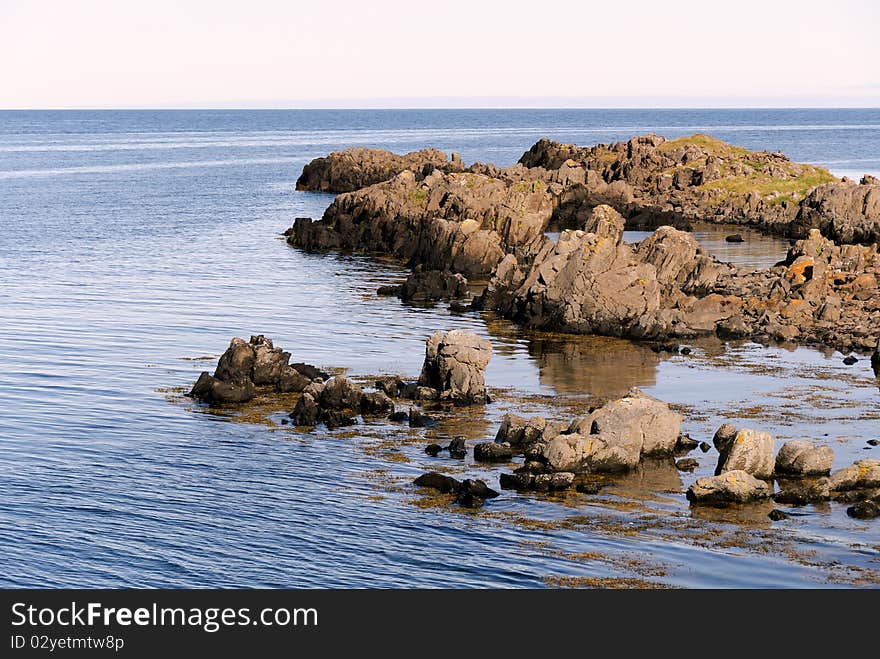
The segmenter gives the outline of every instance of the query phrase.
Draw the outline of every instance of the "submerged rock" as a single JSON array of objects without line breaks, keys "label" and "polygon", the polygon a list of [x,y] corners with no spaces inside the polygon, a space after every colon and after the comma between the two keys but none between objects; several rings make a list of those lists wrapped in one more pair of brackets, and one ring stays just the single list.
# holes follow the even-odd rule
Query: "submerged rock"
[{"label": "submerged rock", "polygon": [[880,505],[872,501],[861,501],[847,508],[847,515],[857,519],[872,519],[880,517]]},{"label": "submerged rock", "polygon": [[402,285],[396,286],[380,287],[377,292],[381,295],[394,295],[406,302],[430,302],[444,300],[451,300],[468,296],[468,281],[463,275],[446,271],[434,270],[425,271],[415,272],[409,275]]},{"label": "submerged rock", "polygon": [[453,330],[448,332],[436,332],[426,341],[426,354],[418,385],[438,390],[441,399],[462,405],[487,403],[489,398],[484,378],[484,374],[492,353],[492,347],[489,342],[472,333],[459,330]]},{"label": "submerged rock", "polygon": [[690,458],[685,458],[675,462],[676,468],[680,471],[691,472],[699,467],[699,463],[696,459]]},{"label": "submerged rock", "polygon": [[428,472],[415,479],[414,485],[435,489],[444,494],[450,493],[455,495],[455,502],[464,507],[472,508],[481,507],[487,499],[499,496],[498,492],[488,487],[484,480],[474,479],[467,479],[460,481],[452,477],[435,472]]},{"label": "submerged rock", "polygon": [[687,489],[686,496],[689,501],[697,503],[711,503],[715,504],[732,503],[746,503],[769,498],[772,493],[772,487],[768,483],[755,477],[743,470],[732,470],[716,476],[703,478],[698,480]]},{"label": "submerged rock", "polygon": [[776,458],[775,469],[778,474],[801,475],[827,475],[831,470],[834,456],[833,449],[827,446],[816,446],[806,441],[791,441],[784,443]]}]

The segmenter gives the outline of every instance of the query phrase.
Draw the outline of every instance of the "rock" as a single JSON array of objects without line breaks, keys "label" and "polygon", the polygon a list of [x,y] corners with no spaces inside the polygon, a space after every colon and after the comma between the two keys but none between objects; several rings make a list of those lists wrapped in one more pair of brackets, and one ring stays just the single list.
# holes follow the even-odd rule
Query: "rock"
[{"label": "rock", "polygon": [[315,426],[318,422],[320,413],[320,409],[315,399],[309,393],[304,393],[297,402],[290,416],[296,426]]},{"label": "rock", "polygon": [[437,472],[428,472],[416,478],[414,484],[420,487],[424,487],[438,490],[442,493],[457,493],[462,483],[454,478]]},{"label": "rock", "polygon": [[359,404],[359,408],[362,415],[369,416],[386,416],[394,412],[395,408],[393,401],[384,393],[380,392],[362,393]]},{"label": "rock", "polygon": [[636,467],[643,456],[672,454],[680,433],[681,415],[670,410],[666,404],[643,394],[639,389],[632,389],[625,397],[609,403],[593,411],[590,415],[574,420],[565,434],[560,434],[542,446],[541,457],[550,471],[591,471],[604,472],[623,471]]},{"label": "rock", "polygon": [[871,501],[863,501],[847,508],[847,515],[854,518],[864,520],[877,518],[880,514],[880,505]]},{"label": "rock", "polygon": [[725,237],[725,241],[729,243],[741,243],[745,242],[741,234],[733,234]]},{"label": "rock", "polygon": [[777,473],[795,475],[826,475],[830,472],[833,462],[834,454],[832,449],[827,446],[816,446],[806,441],[790,441],[783,444],[776,458],[775,469]]},{"label": "rock", "polygon": [[313,382],[297,370],[290,366],[285,365],[277,375],[274,383],[276,391],[281,393],[302,392]]},{"label": "rock", "polygon": [[689,501],[696,503],[709,503],[713,504],[730,503],[746,503],[758,500],[769,498],[772,492],[771,488],[765,481],[759,480],[744,470],[732,470],[719,475],[699,479],[687,489],[686,496]]},{"label": "rock", "polygon": [[875,346],[874,351],[872,355],[871,360],[872,367],[875,373],[880,372],[880,339],[879,337]]},{"label": "rock", "polygon": [[692,439],[689,435],[681,433],[678,438],[677,438],[674,451],[678,454],[684,454],[696,449],[699,445],[699,441]]},{"label": "rock", "polygon": [[226,382],[213,377],[208,372],[203,372],[187,396],[191,397],[211,405],[217,405],[238,404],[252,400],[256,395],[256,390],[252,382],[248,379],[235,382]]},{"label": "rock", "polygon": [[598,494],[605,485],[601,483],[594,481],[585,481],[577,483],[576,487],[576,491],[580,493],[589,494],[593,495]]},{"label": "rock", "polygon": [[793,225],[792,232],[801,236],[811,229],[818,229],[824,235],[836,242],[848,244],[855,243],[868,244],[880,242],[880,184],[869,182],[860,185],[853,182],[831,182],[814,188],[802,201]]},{"label": "rock", "polygon": [[[289,367],[290,353],[283,351],[279,348],[275,348],[271,340],[262,335],[251,336],[249,344],[253,356],[250,377],[256,386],[277,384],[283,374],[290,374],[301,377],[299,373]],[[235,352],[226,366],[234,370],[238,370],[233,365],[236,359],[243,359],[247,362],[251,362],[251,358],[247,351],[242,348],[230,346],[230,350]]]},{"label": "rock", "polygon": [[773,521],[781,521],[788,518],[788,515],[780,509],[772,509],[767,517]]},{"label": "rock", "polygon": [[775,463],[773,454],[774,448],[774,439],[769,433],[748,429],[740,429],[731,439],[727,433],[719,438],[719,432],[730,424],[726,424],[716,432],[715,442],[720,454],[715,474],[717,476],[729,471],[745,471],[755,477],[767,479],[771,478],[774,472]]},{"label": "rock", "polygon": [[388,378],[384,378],[376,381],[375,385],[376,389],[384,393],[388,396],[392,398],[398,397],[402,388],[404,385],[403,381],[396,377],[390,377]]},{"label": "rock", "polygon": [[778,503],[794,505],[803,505],[820,502],[827,501],[831,498],[829,478],[824,477],[820,478],[799,478],[792,480],[779,480],[780,491],[773,495],[774,500]]},{"label": "rock", "polygon": [[468,281],[463,275],[447,271],[433,270],[415,272],[409,275],[402,286],[393,294],[399,296],[404,302],[427,302],[443,300],[450,300],[467,296],[468,292]]},{"label": "rock", "polygon": [[319,398],[325,387],[324,382],[319,381],[315,380],[305,387],[302,393],[306,393],[310,395],[317,401]]},{"label": "rock", "polygon": [[514,414],[508,413],[504,415],[494,442],[501,443],[507,443],[514,447],[528,448],[544,436],[547,425],[546,420],[539,416],[534,416],[527,420]]},{"label": "rock", "polygon": [[329,430],[355,425],[357,422],[356,418],[350,416],[344,411],[336,409],[322,409],[319,418],[326,425]]},{"label": "rock", "polygon": [[871,440],[867,440],[867,444],[871,446],[876,446],[880,445],[880,440],[874,439],[869,439]]},{"label": "rock", "polygon": [[514,473],[510,474],[506,473],[502,473],[499,477],[499,482],[502,489],[505,489],[521,491],[528,490],[534,480],[534,475],[527,473]]},{"label": "rock", "polygon": [[[400,411],[395,411],[388,416],[388,419],[393,422],[401,423],[410,421],[410,417],[406,412]],[[411,426],[414,427],[425,427],[416,425],[418,426]]]},{"label": "rock", "polygon": [[440,399],[458,404],[480,404],[488,402],[489,396],[485,385],[484,374],[492,353],[492,348],[489,342],[472,333],[459,330],[454,330],[447,332],[436,332],[426,341],[426,354],[418,385],[437,389],[440,393]]},{"label": "rock", "polygon": [[868,500],[876,502],[880,502],[880,488],[865,488],[861,489],[855,489],[846,491],[836,492],[833,495],[833,500],[840,503],[851,503]]},{"label": "rock", "polygon": [[436,457],[443,449],[441,445],[433,443],[425,447],[425,453],[432,457]]},{"label": "rock", "polygon": [[455,171],[461,171],[463,167],[460,162],[449,161],[444,153],[434,149],[430,149],[399,155],[386,150],[357,147],[338,152],[333,152],[329,156],[315,159],[305,166],[296,183],[296,190],[302,190],[335,193],[349,192],[388,180],[405,170],[421,172],[428,168]]},{"label": "rock", "polygon": [[690,458],[687,458],[676,461],[676,468],[680,471],[689,472],[693,471],[699,467],[699,463],[696,459]]},{"label": "rock", "polygon": [[830,486],[832,490],[838,492],[859,489],[880,487],[880,459],[865,459],[833,472],[830,478]]},{"label": "rock", "polygon": [[311,380],[318,380],[325,381],[330,378],[330,375],[322,370],[312,365],[299,362],[291,364],[291,367],[305,377]]},{"label": "rock", "polygon": [[539,474],[535,476],[531,486],[535,491],[559,491],[568,489],[572,486],[575,476],[572,472],[558,472],[550,474]]},{"label": "rock", "polygon": [[389,297],[400,297],[402,290],[402,286],[398,285],[384,285],[377,288],[376,293],[378,296]]},{"label": "rock", "polygon": [[[435,424],[436,422],[433,418],[428,415],[421,412],[421,411],[411,407],[408,417],[410,427],[429,427]],[[403,413],[395,413],[398,414],[403,414],[407,416]]]},{"label": "rock", "polygon": [[850,355],[848,356],[847,356],[842,360],[845,365],[852,365],[857,364],[858,360],[855,356],[851,355]]},{"label": "rock", "polygon": [[474,448],[474,458],[479,461],[491,462],[502,461],[509,461],[513,456],[513,452],[509,444],[493,442],[485,442],[476,445]]},{"label": "rock", "polygon": [[410,171],[403,171],[393,178],[355,191],[342,194],[328,207],[320,221],[297,219],[288,238],[288,244],[307,250],[346,249],[385,254],[414,265],[421,265],[427,270],[448,270],[469,277],[488,277],[507,252],[528,258],[544,239],[544,233],[553,212],[553,199],[542,181],[514,181],[470,173],[446,173],[437,170],[423,178]]},{"label": "rock", "polygon": [[732,442],[735,438],[738,430],[731,424],[725,423],[717,429],[715,434],[713,437],[713,446],[720,452]]},{"label": "rock", "polygon": [[466,446],[464,437],[454,437],[447,447],[451,458],[462,458],[466,457]]},{"label": "rock", "polygon": [[706,442],[701,442],[699,445],[699,449],[704,453],[708,452],[711,448],[711,446]]},{"label": "rock", "polygon": [[219,360],[214,375],[216,379],[226,382],[241,382],[245,380],[253,381],[253,371],[256,359],[254,346],[239,337],[235,337]]},{"label": "rock", "polygon": [[331,378],[326,382],[318,400],[319,406],[325,409],[342,410],[348,409],[354,410],[359,408],[363,392],[359,386],[344,376],[338,375]]},{"label": "rock", "polygon": [[476,508],[484,505],[485,499],[492,498],[499,496],[498,492],[488,487],[484,481],[479,479],[465,479],[459,486],[455,502],[464,507],[471,508]]}]

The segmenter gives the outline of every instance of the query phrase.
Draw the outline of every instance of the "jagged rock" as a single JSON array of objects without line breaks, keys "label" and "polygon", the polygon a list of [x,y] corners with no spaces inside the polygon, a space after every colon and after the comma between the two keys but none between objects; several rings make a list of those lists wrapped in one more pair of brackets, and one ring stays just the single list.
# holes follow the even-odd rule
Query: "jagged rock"
[{"label": "jagged rock", "polygon": [[745,471],[755,477],[767,479],[773,476],[775,463],[773,454],[774,448],[774,439],[769,433],[748,429],[740,429],[732,438],[727,435],[720,438],[717,432],[715,437],[716,447],[720,453],[715,475],[717,476],[730,471]]},{"label": "jagged rock", "polygon": [[526,448],[532,445],[543,437],[548,424],[544,418],[539,416],[534,416],[527,420],[515,414],[507,413],[502,418],[501,424],[495,438],[496,443],[506,443],[514,447],[521,447]]},{"label": "jagged rock", "polygon": [[435,168],[450,171],[461,171],[463,166],[460,160],[448,160],[445,154],[435,149],[427,149],[400,155],[381,149],[357,147],[332,153],[328,156],[315,159],[305,166],[301,175],[296,182],[296,189],[321,192],[340,193],[352,191],[388,180],[405,170],[417,172],[431,171]]},{"label": "jagged rock", "polygon": [[832,490],[838,492],[859,489],[880,487],[880,459],[864,459],[856,462],[852,465],[838,470],[832,473],[830,479],[830,486]]},{"label": "jagged rock", "polygon": [[447,332],[436,332],[426,341],[426,355],[418,385],[437,389],[440,393],[440,398],[457,404],[480,404],[488,402],[489,398],[484,379],[484,373],[491,356],[492,348],[489,342],[472,333],[459,330],[454,330]]},{"label": "jagged rock", "polygon": [[344,376],[338,375],[331,378],[326,382],[318,400],[319,405],[324,409],[345,410],[355,410],[359,408],[363,392],[359,386]]},{"label": "jagged rock", "polygon": [[238,337],[234,337],[229,346],[220,358],[214,374],[214,378],[227,382],[239,382],[245,380],[253,380],[252,376],[256,358],[254,346]]},{"label": "jagged rock", "polygon": [[585,471],[610,472],[636,468],[642,456],[672,454],[680,433],[681,415],[670,410],[667,404],[647,396],[637,389],[633,389],[623,398],[607,403],[587,416],[574,420],[566,432],[538,445],[541,459],[551,471]]},{"label": "jagged rock", "polygon": [[[271,340],[262,335],[251,337],[249,345],[253,354],[252,370],[250,374],[252,380],[256,386],[275,384],[285,375],[289,376],[291,369],[288,364],[291,355],[279,348],[275,348]],[[249,352],[244,349],[239,350],[230,345],[230,350],[234,351],[235,355],[227,366],[234,369],[233,362],[242,357],[248,363],[251,358]],[[298,376],[298,372],[292,371]]]},{"label": "jagged rock", "polygon": [[249,379],[236,382],[226,382],[213,377],[208,372],[203,372],[200,376],[188,395],[196,399],[212,405],[221,405],[242,403],[252,400],[256,395],[256,390],[253,384]]},{"label": "jagged rock", "polygon": [[764,481],[756,478],[743,470],[732,470],[716,476],[699,479],[687,489],[686,496],[689,501],[697,503],[710,503],[714,504],[733,503],[746,503],[771,497],[772,491],[771,486]]},{"label": "jagged rock", "polygon": [[275,387],[277,391],[283,393],[302,392],[313,382],[299,371],[290,366],[285,365],[280,371],[274,381]]},{"label": "jagged rock", "polygon": [[315,399],[309,393],[303,393],[297,402],[290,416],[296,426],[313,426],[317,425],[320,413],[320,409]]},{"label": "jagged rock", "polygon": [[362,393],[359,403],[359,408],[362,414],[366,416],[384,416],[393,413],[395,409],[393,401],[383,392],[372,392],[370,393]]},{"label": "jagged rock", "polygon": [[776,458],[775,467],[777,473],[797,475],[827,475],[831,470],[834,456],[833,449],[827,446],[816,446],[806,441],[790,441],[783,444]]},{"label": "jagged rock", "polygon": [[824,235],[838,243],[857,243],[868,244],[880,242],[880,185],[875,180],[864,179],[860,185],[850,182],[834,182],[818,186],[808,194],[800,205],[797,216],[791,230],[791,235],[805,235],[809,229],[819,229]]},{"label": "jagged rock", "polygon": [[436,170],[422,180],[410,171],[404,171],[388,181],[340,195],[326,211],[319,223],[298,217],[288,237],[289,244],[311,251],[341,248],[384,253],[431,270],[449,270],[470,277],[488,276],[507,252],[526,257],[544,240],[543,234],[552,215],[553,201],[542,181],[514,182],[468,173],[445,174]]}]

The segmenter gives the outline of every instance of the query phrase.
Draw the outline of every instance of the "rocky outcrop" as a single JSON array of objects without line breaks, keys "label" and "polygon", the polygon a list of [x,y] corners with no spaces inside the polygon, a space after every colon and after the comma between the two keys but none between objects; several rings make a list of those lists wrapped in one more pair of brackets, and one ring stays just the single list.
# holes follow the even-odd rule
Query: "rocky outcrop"
[{"label": "rocky outcrop", "polygon": [[507,444],[521,451],[527,450],[541,440],[548,441],[563,431],[565,427],[560,424],[548,424],[544,417],[536,416],[527,419],[511,413],[506,413],[503,417],[494,442]]},{"label": "rocky outcrop", "polygon": [[755,152],[731,145],[707,135],[698,134],[671,140],[655,135],[636,136],[625,142],[582,147],[541,140],[522,156],[520,163],[526,167],[553,171],[580,167],[608,184],[626,184],[631,192],[625,203],[606,198],[599,199],[587,192],[580,194],[584,206],[609,203],[632,220],[642,216],[672,225],[678,220],[693,220],[754,225],[772,232],[790,235],[802,200],[816,186],[837,180],[823,168],[792,162],[781,153]]},{"label": "rocky outcrop", "polygon": [[255,398],[258,387],[272,387],[275,391],[283,393],[303,391],[312,381],[311,374],[320,373],[315,367],[305,364],[289,364],[290,354],[274,346],[272,340],[262,335],[251,336],[249,342],[237,337],[233,338],[229,346],[220,358],[213,376],[204,371],[188,395],[203,402],[216,405],[243,403]]},{"label": "rocky outcrop", "polygon": [[330,378],[325,382],[313,381],[303,392],[289,416],[296,426],[309,427],[322,423],[330,429],[357,424],[357,416],[370,417],[391,415],[396,411],[393,401],[382,391],[366,392],[358,385],[344,376],[338,375]]},{"label": "rocky outcrop", "polygon": [[815,188],[808,194],[800,205],[798,214],[788,234],[799,237],[805,237],[811,229],[819,229],[824,236],[838,243],[848,244],[855,243],[870,244],[880,242],[880,181],[873,177],[866,176],[859,184],[849,181],[828,183]]},{"label": "rocky outcrop", "polygon": [[682,417],[669,409],[668,405],[644,394],[639,389],[633,389],[625,397],[608,403],[585,416],[574,420],[565,431],[546,441],[537,442],[526,456],[542,463],[547,471],[560,472],[616,472],[634,469],[644,456],[673,455],[679,434]]},{"label": "rocky outcrop", "polygon": [[832,467],[834,455],[833,448],[826,446],[818,446],[806,441],[789,441],[784,443],[776,458],[775,465],[776,474],[800,476],[807,476],[828,475]]},{"label": "rocky outcrop", "polygon": [[546,330],[652,339],[687,338],[713,334],[726,338],[750,338],[765,343],[780,341],[826,345],[845,351],[874,350],[880,330],[880,257],[875,248],[855,245],[836,246],[815,230],[792,246],[784,262],[765,270],[740,270],[706,255],[690,234],[665,226],[637,245],[626,245],[620,239],[621,218],[612,208],[600,206],[594,210],[587,231],[563,231],[556,243],[547,240],[528,267],[509,254],[500,264],[482,295],[475,302],[476,308],[491,309],[526,326]]},{"label": "rocky outcrop", "polygon": [[744,471],[757,478],[766,479],[771,478],[774,472],[774,440],[773,436],[765,432],[749,429],[732,430],[731,424],[725,424],[716,432],[713,442],[720,455],[718,461],[715,472],[716,476],[731,471]]},{"label": "rocky outcrop", "polygon": [[428,302],[457,299],[467,296],[468,292],[468,281],[463,275],[446,271],[431,270],[412,272],[401,286],[384,286],[379,288],[377,292],[380,295],[394,295],[406,302]]},{"label": "rocky outcrop", "polygon": [[769,498],[772,493],[772,488],[768,483],[755,477],[743,470],[733,470],[719,475],[699,479],[687,489],[686,496],[689,501],[696,503],[716,504],[745,503]]},{"label": "rocky outcrop", "polygon": [[444,171],[461,171],[463,166],[456,153],[451,160],[442,152],[435,149],[427,149],[400,155],[381,149],[357,147],[333,153],[327,156],[315,159],[306,165],[296,183],[296,190],[302,190],[335,193],[341,193],[353,191],[391,179],[402,171],[408,170],[425,175],[436,169]]},{"label": "rocky outcrop", "polygon": [[289,244],[308,250],[345,249],[382,253],[428,269],[453,271],[470,277],[488,276],[508,252],[526,260],[542,239],[552,213],[552,199],[542,181],[511,182],[470,173],[445,174],[436,170],[422,180],[407,169],[388,181],[339,196],[317,222],[302,218],[297,219],[288,236]]},{"label": "rocky outcrop", "polygon": [[436,390],[441,400],[463,405],[487,403],[490,398],[485,383],[484,373],[492,354],[492,347],[490,342],[472,333],[459,330],[453,330],[448,332],[436,332],[426,340],[426,354],[418,385]]}]

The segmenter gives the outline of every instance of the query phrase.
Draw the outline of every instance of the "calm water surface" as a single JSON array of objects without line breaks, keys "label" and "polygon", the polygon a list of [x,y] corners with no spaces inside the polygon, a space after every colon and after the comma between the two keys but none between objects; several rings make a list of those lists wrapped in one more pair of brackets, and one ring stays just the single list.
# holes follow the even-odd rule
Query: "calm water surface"
[{"label": "calm water surface", "polygon": [[[587,144],[651,132],[674,136],[702,130],[748,147],[771,149],[853,176],[880,171],[880,111],[604,111],[195,112],[0,112],[0,443],[0,586],[534,587],[553,577],[601,579],[631,577],[680,586],[806,586],[877,582],[878,525],[848,519],[841,506],[803,508],[781,525],[768,525],[765,509],[742,513],[739,518],[689,509],[682,493],[690,482],[714,468],[715,452],[696,455],[702,464],[694,476],[660,465],[634,474],[604,496],[551,500],[505,493],[481,515],[421,506],[407,482],[427,467],[444,466],[497,483],[498,470],[424,457],[425,435],[379,425],[348,433],[302,435],[206,413],[168,393],[191,382],[225,347],[231,337],[265,333],[302,361],[348,368],[352,375],[419,372],[426,336],[439,328],[468,328],[491,338],[496,349],[487,377],[498,401],[469,417],[464,433],[474,439],[491,437],[508,408],[566,419],[591,395],[612,396],[636,385],[683,408],[690,434],[705,440],[723,420],[761,426],[783,440],[796,437],[827,441],[836,449],[836,467],[878,453],[864,444],[876,435],[878,386],[866,359],[846,368],[839,354],[742,345],[699,344],[691,357],[664,357],[627,342],[530,334],[485,316],[451,315],[445,307],[417,308],[373,295],[376,287],[402,277],[401,268],[360,257],[306,255],[290,248],[277,236],[297,216],[319,216],[333,196],[294,192],[294,182],[306,161],[335,149],[362,144],[404,151],[430,146],[459,151],[465,159],[511,164],[540,136]],[[749,234],[746,245],[729,246],[715,227],[696,232],[712,252],[745,265],[767,265],[784,255],[785,242]],[[564,528],[542,528],[535,520],[580,519]],[[437,440],[463,430],[451,422],[431,431]],[[745,539],[738,543],[706,543],[704,535]]]}]

